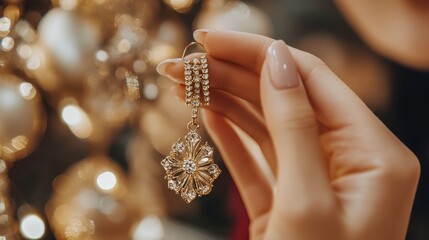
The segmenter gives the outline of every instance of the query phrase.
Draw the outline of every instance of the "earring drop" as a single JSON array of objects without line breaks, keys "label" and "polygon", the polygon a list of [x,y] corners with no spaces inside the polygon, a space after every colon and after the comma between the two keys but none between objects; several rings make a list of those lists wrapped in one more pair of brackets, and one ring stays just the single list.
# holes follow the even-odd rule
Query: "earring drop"
[{"label": "earring drop", "polygon": [[204,49],[202,45],[196,42],[191,42],[184,50],[182,57],[184,64],[185,88],[185,104],[191,107],[191,120],[187,126],[189,131],[183,139],[179,138],[173,145],[168,156],[161,161],[161,165],[165,168],[168,188],[174,191],[181,196],[186,203],[193,201],[197,196],[201,197],[210,193],[213,187],[214,180],[220,175],[221,171],[218,166],[214,163],[213,154],[213,149],[207,142],[203,144],[202,139],[198,131],[200,124],[198,121],[198,115],[199,107],[203,104],[207,107],[210,103],[208,61],[205,53],[201,56],[192,58],[185,56],[188,48],[194,45],[199,45]]}]

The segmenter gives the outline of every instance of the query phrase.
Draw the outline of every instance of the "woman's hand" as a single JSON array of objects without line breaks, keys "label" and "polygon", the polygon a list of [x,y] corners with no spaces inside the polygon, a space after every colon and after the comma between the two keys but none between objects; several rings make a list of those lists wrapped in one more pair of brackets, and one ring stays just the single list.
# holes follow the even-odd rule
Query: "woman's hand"
[{"label": "woman's hand", "polygon": [[[287,46],[284,42],[257,35],[225,31],[201,31],[195,31],[194,38],[206,48],[209,58],[209,71],[211,83],[211,104],[203,113],[203,118],[209,133],[218,147],[243,199],[251,221],[251,239],[366,239],[388,240],[404,239],[420,171],[419,163],[414,154],[395,137],[351,90],[320,60],[312,55]],[[179,96],[184,96],[183,64],[179,58],[162,62],[158,67],[158,71],[176,81]],[[241,129],[259,145],[276,179],[274,187],[249,149],[248,142],[243,140],[243,134],[237,133],[237,128]]]}]

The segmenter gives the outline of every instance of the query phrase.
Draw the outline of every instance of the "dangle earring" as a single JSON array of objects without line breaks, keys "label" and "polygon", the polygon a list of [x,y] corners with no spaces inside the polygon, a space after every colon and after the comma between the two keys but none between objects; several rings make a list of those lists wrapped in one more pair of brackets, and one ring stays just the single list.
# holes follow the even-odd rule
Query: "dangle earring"
[{"label": "dangle earring", "polygon": [[218,177],[221,172],[218,166],[214,163],[213,156],[213,148],[207,142],[203,144],[202,139],[198,132],[199,127],[198,116],[199,107],[203,104],[207,107],[210,103],[208,63],[206,54],[191,58],[185,55],[188,48],[194,45],[199,45],[205,50],[203,46],[196,42],[191,42],[184,50],[182,57],[184,65],[185,86],[186,90],[185,95],[185,104],[191,107],[191,120],[187,126],[189,131],[183,139],[179,139],[173,144],[168,156],[160,162],[165,169],[168,188],[181,195],[185,202],[189,203],[198,196],[206,195],[210,193],[212,189],[214,180]]}]

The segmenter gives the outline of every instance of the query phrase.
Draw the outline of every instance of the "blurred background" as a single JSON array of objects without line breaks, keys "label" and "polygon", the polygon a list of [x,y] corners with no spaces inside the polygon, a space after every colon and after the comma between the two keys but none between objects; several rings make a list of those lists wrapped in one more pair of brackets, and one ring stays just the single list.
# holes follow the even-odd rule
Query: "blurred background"
[{"label": "blurred background", "polygon": [[[323,59],[418,156],[422,164],[422,175],[407,239],[429,239],[429,182],[427,170],[429,157],[429,27],[428,1],[402,1],[408,4],[395,13],[395,5],[372,6],[369,10],[357,3],[304,0],[74,0],[0,0],[0,239],[65,239],[69,240],[110,239],[156,240],[165,239],[248,239],[248,219],[239,195],[217,153],[214,159],[224,170],[210,195],[197,199],[189,205],[167,188],[160,162],[169,151],[172,142],[185,134],[190,111],[169,93],[170,81],[156,74],[155,67],[163,59],[180,56],[183,48],[192,40],[192,31],[198,28],[219,28],[257,33],[285,40],[288,44],[312,53]],[[395,21],[405,22],[397,16],[409,16],[409,25],[398,25]],[[385,11],[394,20],[383,17]],[[388,21],[394,28],[385,27]]]}]

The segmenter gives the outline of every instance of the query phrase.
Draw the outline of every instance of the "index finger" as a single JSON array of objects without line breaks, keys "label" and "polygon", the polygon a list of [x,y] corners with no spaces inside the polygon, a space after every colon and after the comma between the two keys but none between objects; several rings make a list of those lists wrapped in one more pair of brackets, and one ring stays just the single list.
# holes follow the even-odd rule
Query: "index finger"
[{"label": "index finger", "polygon": [[239,65],[252,71],[259,74],[265,60],[265,56],[268,48],[274,40],[268,37],[249,33],[219,30],[210,30],[203,29],[194,31],[194,39],[205,47],[208,54],[214,58],[220,59],[229,62]]}]

